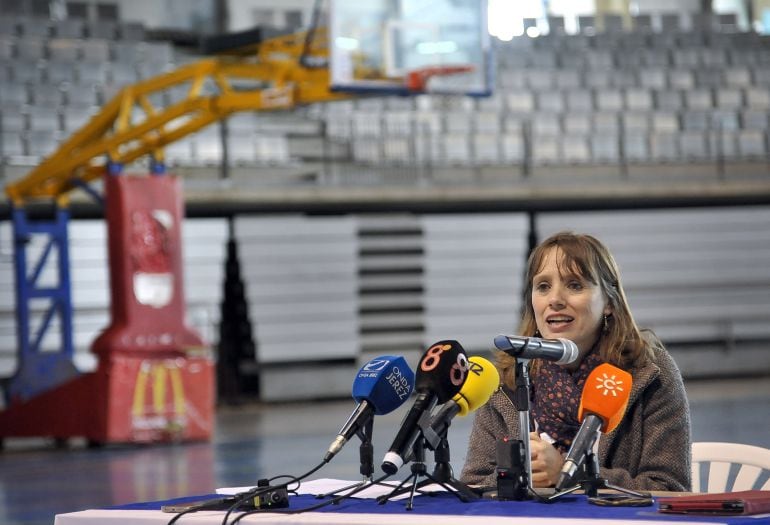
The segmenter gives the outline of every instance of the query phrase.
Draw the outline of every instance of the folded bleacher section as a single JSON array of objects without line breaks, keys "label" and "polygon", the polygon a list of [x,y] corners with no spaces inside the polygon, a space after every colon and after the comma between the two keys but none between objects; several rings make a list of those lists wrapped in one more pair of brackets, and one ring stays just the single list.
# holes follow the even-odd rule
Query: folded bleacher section
[{"label": "folded bleacher section", "polygon": [[[385,173],[389,170],[422,167],[470,170],[488,167],[518,167],[525,173],[550,169],[605,166],[620,174],[628,165],[671,165],[767,162],[770,125],[770,37],[737,31],[731,17],[680,19],[665,14],[654,29],[649,16],[635,17],[633,29],[624,29],[619,17],[606,16],[600,25],[593,16],[579,19],[581,34],[564,34],[563,21],[550,17],[551,32],[536,38],[522,36],[505,43],[495,39],[496,89],[490,97],[474,98],[429,95],[359,99],[276,113],[242,113],[231,118],[223,141],[220,126],[212,126],[167,147],[167,160],[172,166],[203,168],[202,180],[216,183],[223,158],[233,167],[262,168],[326,164],[353,165],[362,173]],[[0,26],[0,152],[3,166],[31,166],[55,149],[57,143],[81,127],[119,88],[198,58],[174,49],[170,43],[150,40],[140,24],[5,18]],[[183,95],[182,89],[152,101],[160,107]]]}]

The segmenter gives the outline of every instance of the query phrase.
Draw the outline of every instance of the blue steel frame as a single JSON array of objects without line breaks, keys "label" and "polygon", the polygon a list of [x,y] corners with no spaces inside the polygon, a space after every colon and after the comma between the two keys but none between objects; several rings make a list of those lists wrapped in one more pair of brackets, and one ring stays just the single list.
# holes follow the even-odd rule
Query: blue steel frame
[{"label": "blue steel frame", "polygon": [[[55,387],[78,375],[74,362],[73,333],[73,315],[68,244],[68,232],[69,210],[57,207],[54,220],[29,220],[25,209],[13,207],[12,212],[14,247],[14,261],[16,284],[16,305],[18,352],[17,371],[7,384],[6,397],[9,402],[28,400],[38,394]],[[40,276],[55,249],[58,253],[57,284],[45,288],[39,284]],[[51,326],[51,320],[58,314],[61,347],[57,351],[43,350],[42,343]],[[28,264],[28,246],[32,236],[37,234],[48,235],[47,242],[40,256],[31,268]],[[36,331],[32,326],[31,306],[32,300],[49,299],[49,304]]]}]

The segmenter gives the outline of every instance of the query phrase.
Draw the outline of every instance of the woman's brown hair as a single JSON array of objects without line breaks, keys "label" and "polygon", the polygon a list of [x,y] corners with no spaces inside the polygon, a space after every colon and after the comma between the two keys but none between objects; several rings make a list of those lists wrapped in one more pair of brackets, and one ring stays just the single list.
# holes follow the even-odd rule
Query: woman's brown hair
[{"label": "woman's brown hair", "polygon": [[[523,310],[518,334],[525,336],[538,336],[532,301],[533,279],[541,270],[547,255],[552,249],[559,249],[558,263],[560,271],[572,273],[599,287],[607,299],[611,314],[605,317],[604,325],[598,341],[598,351],[602,360],[626,370],[633,366],[643,364],[650,358],[653,346],[661,346],[660,342],[652,332],[640,330],[632,316],[620,279],[618,266],[608,249],[592,235],[561,232],[553,235],[538,245],[529,256],[523,294]],[[504,383],[510,387],[514,387],[515,358],[498,351],[497,362]],[[531,374],[536,375],[539,361],[534,360],[531,364]]]}]

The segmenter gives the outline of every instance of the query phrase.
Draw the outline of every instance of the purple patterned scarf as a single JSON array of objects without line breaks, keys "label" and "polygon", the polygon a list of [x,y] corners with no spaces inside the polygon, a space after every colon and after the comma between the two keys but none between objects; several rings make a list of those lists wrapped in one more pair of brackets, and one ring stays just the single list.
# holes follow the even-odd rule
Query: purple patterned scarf
[{"label": "purple patterned scarf", "polygon": [[545,432],[555,440],[554,446],[561,452],[567,452],[580,426],[578,419],[578,410],[584,384],[588,376],[602,361],[595,347],[589,354],[584,357],[577,371],[571,372],[561,366],[549,361],[540,361],[536,379],[532,380],[532,414],[539,427],[539,432]]}]

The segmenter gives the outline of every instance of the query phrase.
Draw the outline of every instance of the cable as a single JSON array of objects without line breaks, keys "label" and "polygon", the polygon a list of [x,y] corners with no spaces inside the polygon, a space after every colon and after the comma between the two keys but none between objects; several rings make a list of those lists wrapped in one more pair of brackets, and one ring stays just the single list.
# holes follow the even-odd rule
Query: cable
[{"label": "cable", "polygon": [[[222,524],[227,525],[227,521],[230,515],[240,507],[245,502],[267,492],[275,490],[278,488],[285,488],[289,491],[294,492],[299,489],[302,480],[310,476],[329,462],[324,460],[312,469],[305,473],[299,476],[285,475],[280,475],[267,479],[267,485],[258,486],[248,491],[236,495],[237,498],[234,504],[229,507],[223,519]],[[275,485],[271,485],[274,481],[282,478],[291,478],[285,483]],[[297,483],[297,487],[290,490],[288,487],[290,483]]]},{"label": "cable", "polygon": [[[380,484],[391,475],[386,474],[368,484],[359,487],[345,494],[338,496],[326,501],[307,507],[300,509],[289,509],[285,510],[271,509],[261,509],[244,512],[233,520],[229,525],[235,525],[243,518],[249,515],[267,512],[286,514],[298,514],[315,510],[329,505],[338,503],[343,500],[351,497],[372,485]],[[223,523],[223,525],[228,525],[227,523]]]}]

